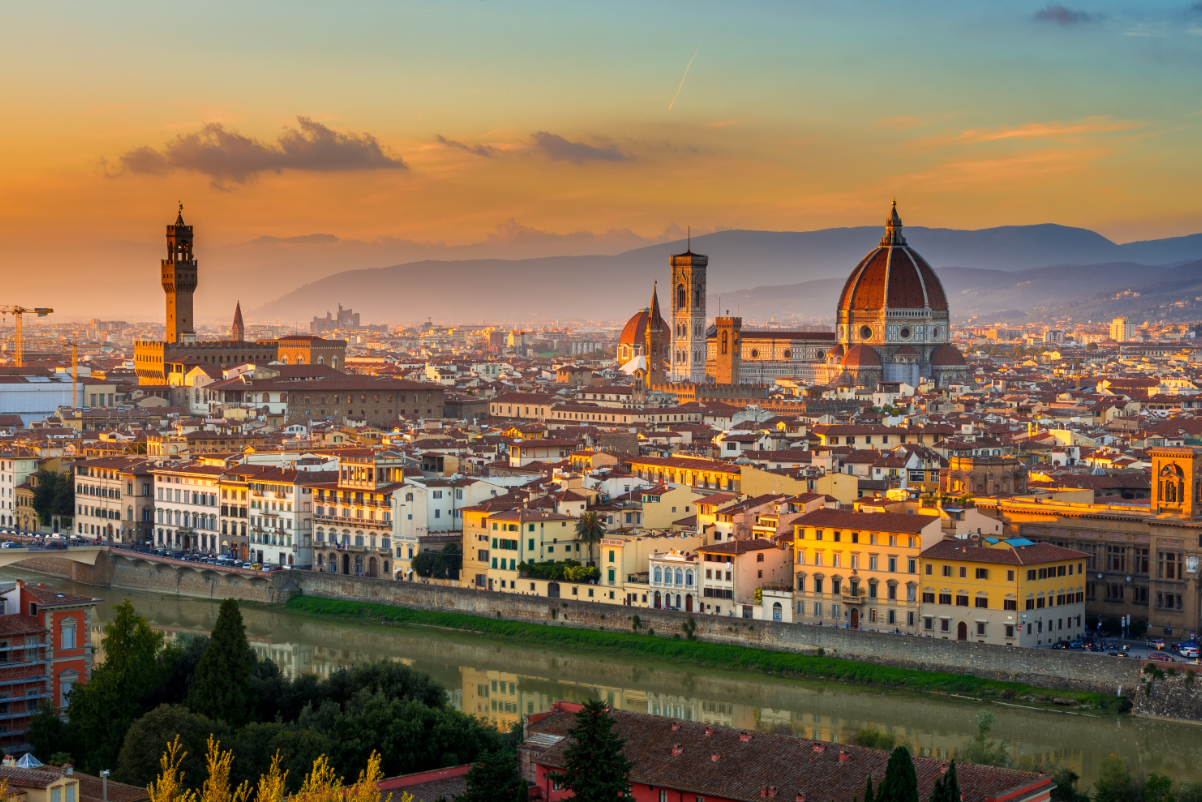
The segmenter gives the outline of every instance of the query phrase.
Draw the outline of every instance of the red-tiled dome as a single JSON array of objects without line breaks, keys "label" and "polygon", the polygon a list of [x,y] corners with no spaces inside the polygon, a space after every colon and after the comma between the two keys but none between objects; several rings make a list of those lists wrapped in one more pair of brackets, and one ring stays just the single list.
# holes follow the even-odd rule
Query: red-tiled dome
[{"label": "red-tiled dome", "polygon": [[883,363],[878,353],[872,348],[866,345],[860,344],[855,346],[848,350],[841,363],[845,367],[882,367]]},{"label": "red-tiled dome", "polygon": [[619,343],[627,345],[639,345],[644,344],[649,313],[648,309],[643,309],[634,315],[625,326],[620,337]]},{"label": "red-tiled dome", "polygon": [[967,364],[965,359],[959,350],[954,346],[950,344],[942,344],[932,352],[930,360],[932,366],[940,366],[944,367],[955,366],[964,366]]},{"label": "red-tiled dome", "polygon": [[866,256],[853,271],[842,290],[838,310],[925,309],[948,311],[946,295],[936,274],[920,255],[908,247],[901,233],[902,224],[894,206],[891,216],[886,222],[886,234],[880,245]]},{"label": "red-tiled dome", "polygon": [[842,344],[837,344],[827,352],[828,358],[835,358],[842,359],[845,352]]}]

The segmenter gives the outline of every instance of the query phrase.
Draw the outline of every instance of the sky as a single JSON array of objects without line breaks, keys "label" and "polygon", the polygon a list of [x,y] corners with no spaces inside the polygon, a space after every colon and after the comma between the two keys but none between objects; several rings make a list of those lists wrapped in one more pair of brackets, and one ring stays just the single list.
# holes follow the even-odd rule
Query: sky
[{"label": "sky", "polygon": [[0,74],[5,122],[0,135],[0,266],[21,296],[0,302],[34,305],[49,273],[63,280],[155,275],[163,230],[180,203],[197,232],[197,255],[265,237],[333,236],[346,240],[455,247],[482,244],[499,255],[556,250],[612,252],[694,231],[727,229],[805,230],[879,223],[895,196],[907,223],[956,229],[1051,222],[1089,228],[1120,242],[1201,232],[1202,2],[978,2],[536,2],[481,0],[422,2],[84,2],[0,0]]}]

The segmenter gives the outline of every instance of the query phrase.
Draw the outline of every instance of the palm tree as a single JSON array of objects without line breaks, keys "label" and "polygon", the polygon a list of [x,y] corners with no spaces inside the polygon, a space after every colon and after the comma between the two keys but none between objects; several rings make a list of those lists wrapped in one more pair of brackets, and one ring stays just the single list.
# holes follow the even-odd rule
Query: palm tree
[{"label": "palm tree", "polygon": [[589,566],[593,565],[593,546],[599,543],[606,533],[606,525],[597,512],[585,512],[578,520],[575,527],[576,534],[580,541],[587,544],[589,548]]}]

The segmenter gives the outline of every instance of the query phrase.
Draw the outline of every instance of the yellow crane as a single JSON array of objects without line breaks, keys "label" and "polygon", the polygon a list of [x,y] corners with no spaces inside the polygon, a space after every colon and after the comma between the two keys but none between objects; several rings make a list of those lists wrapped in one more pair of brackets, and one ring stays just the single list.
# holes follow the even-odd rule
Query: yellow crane
[{"label": "yellow crane", "polygon": [[15,367],[24,367],[23,350],[23,315],[27,313],[33,313],[41,317],[53,312],[52,308],[27,308],[19,306],[0,306],[0,314],[7,315],[13,315],[15,322]]}]

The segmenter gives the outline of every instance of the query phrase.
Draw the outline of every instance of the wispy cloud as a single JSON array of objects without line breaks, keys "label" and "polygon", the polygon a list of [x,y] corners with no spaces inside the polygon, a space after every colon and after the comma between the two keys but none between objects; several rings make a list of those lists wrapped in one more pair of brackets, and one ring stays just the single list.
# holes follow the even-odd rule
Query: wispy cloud
[{"label": "wispy cloud", "polygon": [[471,145],[461,142],[445,138],[441,135],[437,135],[436,139],[440,143],[448,147],[459,149],[487,158],[490,158],[498,153],[498,149],[492,146],[483,144]]},{"label": "wispy cloud", "polygon": [[1035,21],[1054,23],[1063,26],[1071,26],[1100,21],[1100,15],[1090,13],[1085,11],[1070,9],[1059,3],[1049,3],[1042,9],[1036,12],[1034,16]]},{"label": "wispy cloud", "polygon": [[1114,119],[1104,116],[1096,116],[1073,122],[1030,123],[1022,125],[995,129],[971,129],[952,134],[939,135],[911,141],[910,145],[918,147],[924,146],[984,143],[988,142],[1049,140],[1076,141],[1089,135],[1110,133],[1134,130],[1144,125],[1143,121]]},{"label": "wispy cloud", "polygon": [[403,170],[408,168],[403,159],[387,155],[373,135],[365,133],[341,133],[303,116],[297,116],[298,128],[286,128],[272,144],[229,130],[219,123],[208,123],[197,132],[179,135],[160,149],[144,146],[123,153],[119,158],[120,170],[116,175],[126,172],[141,174],[162,175],[178,170],[197,172],[209,176],[216,188],[225,188],[225,182],[244,184],[265,172],[279,172],[285,169],[322,172],[388,169]]},{"label": "wispy cloud", "polygon": [[579,142],[572,142],[558,135],[543,131],[531,135],[534,147],[553,161],[568,161],[578,165],[591,160],[616,162],[633,160],[633,156],[622,152],[615,145],[595,146]]},{"label": "wispy cloud", "polygon": [[750,122],[749,120],[737,119],[732,119],[730,120],[720,121],[702,124],[702,127],[712,128],[719,127],[724,127],[744,124]]}]

